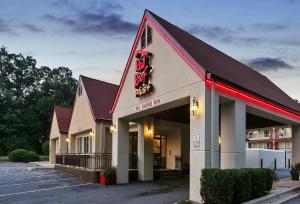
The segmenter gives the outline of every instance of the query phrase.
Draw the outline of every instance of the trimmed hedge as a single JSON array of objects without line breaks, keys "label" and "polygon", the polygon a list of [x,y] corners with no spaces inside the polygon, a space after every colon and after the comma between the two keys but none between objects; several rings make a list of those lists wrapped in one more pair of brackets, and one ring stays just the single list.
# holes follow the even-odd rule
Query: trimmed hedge
[{"label": "trimmed hedge", "polygon": [[201,191],[200,193],[205,203],[214,204],[241,203],[261,196],[265,194],[265,192],[271,190],[273,182],[276,180],[275,172],[270,169],[203,169],[201,179]]},{"label": "trimmed hedge", "polygon": [[47,141],[42,144],[42,149],[43,155],[49,155],[49,141]]},{"label": "trimmed hedge", "polygon": [[39,161],[39,156],[35,152],[23,149],[17,149],[11,152],[10,152],[8,156],[10,161],[15,162],[28,162]]}]

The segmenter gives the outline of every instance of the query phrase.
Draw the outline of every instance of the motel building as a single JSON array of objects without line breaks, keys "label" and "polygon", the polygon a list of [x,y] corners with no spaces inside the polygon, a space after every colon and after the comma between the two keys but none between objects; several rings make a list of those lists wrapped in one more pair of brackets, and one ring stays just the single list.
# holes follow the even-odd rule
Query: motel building
[{"label": "motel building", "polygon": [[[151,12],[146,10],[143,17],[124,71],[112,109],[114,132],[113,136],[112,163],[117,169],[117,183],[128,183],[128,161],[129,148],[126,144],[129,139],[129,130],[130,124],[137,124],[138,174],[140,180],[145,181],[153,180],[153,153],[167,156],[167,167],[175,168],[176,158],[181,157],[181,165],[185,164],[189,166],[189,195],[191,200],[200,202],[200,186],[201,168],[239,168],[246,167],[246,142],[245,137],[247,127],[255,128],[256,120],[261,121],[260,125],[279,124],[290,125],[292,129],[293,156],[292,161],[295,163],[300,161],[300,105],[264,76],[230,57],[170,23]],[[160,151],[154,153],[155,147],[160,145]]]},{"label": "motel building", "polygon": [[[83,76],[80,76],[78,82],[77,91],[72,108],[60,107],[54,107],[54,111],[50,133],[50,144],[49,161],[54,164],[57,164],[56,168],[66,170],[66,167],[71,167],[69,170],[76,170],[72,167],[80,167],[77,172],[84,179],[92,181],[97,177],[97,170],[111,166],[112,141],[112,137],[110,129],[111,125],[111,116],[110,111],[118,86],[116,85]],[[82,169],[84,171],[78,171]],[[89,170],[88,172],[84,170]],[[75,173],[71,171],[70,173]]]},{"label": "motel building", "polygon": [[[209,45],[151,12],[146,10],[142,19],[119,86],[113,91],[104,91],[99,87],[108,85],[104,82],[80,77],[76,98],[74,104],[68,132],[68,145],[71,154],[64,154],[60,151],[56,156],[57,166],[82,167],[81,163],[70,163],[80,157],[80,153],[93,156],[92,165],[99,162],[96,155],[110,154],[111,161],[110,166],[116,167],[117,179],[118,184],[129,183],[132,177],[131,172],[135,171],[139,181],[153,181],[156,174],[183,172],[189,172],[189,194],[190,200],[201,201],[200,190],[201,170],[205,168],[242,168],[247,166],[246,149],[253,144],[246,139],[248,134],[253,135],[253,130],[276,127],[290,127],[290,139],[292,151],[291,162],[296,163],[300,162],[300,105],[286,94],[266,77]],[[51,136],[51,156],[55,150],[55,138]],[[86,144],[93,144],[89,152]],[[95,82],[89,85],[85,82],[91,80]],[[91,138],[91,142],[86,142],[90,139],[78,139],[83,138]],[[100,86],[95,89],[96,83]],[[61,134],[57,132],[57,138]]]}]

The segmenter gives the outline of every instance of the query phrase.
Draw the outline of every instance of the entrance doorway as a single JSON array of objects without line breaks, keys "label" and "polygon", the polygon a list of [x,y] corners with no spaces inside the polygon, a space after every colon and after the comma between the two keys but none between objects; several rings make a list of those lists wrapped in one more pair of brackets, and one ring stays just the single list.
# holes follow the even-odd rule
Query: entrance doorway
[{"label": "entrance doorway", "polygon": [[166,160],[167,142],[167,137],[165,136],[159,135],[155,135],[154,138],[153,151],[154,157],[153,166],[154,164],[154,169],[166,169]]}]

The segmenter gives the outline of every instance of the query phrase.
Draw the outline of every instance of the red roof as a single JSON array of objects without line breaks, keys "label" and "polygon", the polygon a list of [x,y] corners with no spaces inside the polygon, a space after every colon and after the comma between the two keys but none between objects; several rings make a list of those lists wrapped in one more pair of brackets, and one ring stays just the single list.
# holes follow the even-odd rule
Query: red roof
[{"label": "red roof", "polygon": [[290,97],[270,80],[265,76],[218,50],[202,41],[185,31],[172,24],[153,13],[147,10],[146,9],[145,15],[149,15],[153,17],[175,40],[191,55],[193,59],[203,67],[207,73],[211,73],[213,78],[235,86],[235,87],[243,89],[252,93],[262,98],[278,104],[296,112],[300,113],[300,105],[295,100]]},{"label": "red roof", "polygon": [[70,122],[72,114],[72,108],[67,107],[55,106],[54,109],[55,114],[56,114],[59,130],[62,133],[68,133]]},{"label": "red roof", "polygon": [[81,75],[80,77],[87,94],[90,105],[91,110],[93,114],[95,120],[112,120],[112,114],[111,116],[110,110],[114,101],[118,87],[117,85],[102,81],[94,79],[84,76]]}]

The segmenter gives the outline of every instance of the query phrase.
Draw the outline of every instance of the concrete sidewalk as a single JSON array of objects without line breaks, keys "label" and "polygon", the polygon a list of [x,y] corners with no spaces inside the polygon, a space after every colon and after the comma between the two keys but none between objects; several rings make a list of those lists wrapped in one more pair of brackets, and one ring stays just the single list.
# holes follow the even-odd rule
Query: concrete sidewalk
[{"label": "concrete sidewalk", "polygon": [[33,167],[29,167],[28,170],[30,171],[34,169],[41,168],[53,169],[54,168],[54,164],[52,164],[47,161],[41,161],[37,162],[30,162],[30,164],[33,164],[37,166]]}]

